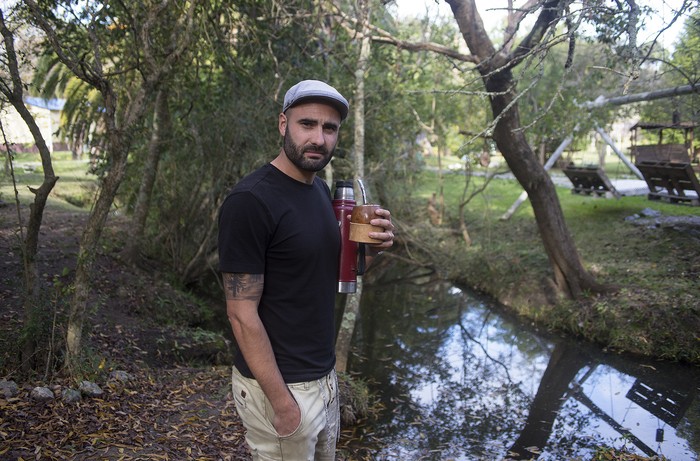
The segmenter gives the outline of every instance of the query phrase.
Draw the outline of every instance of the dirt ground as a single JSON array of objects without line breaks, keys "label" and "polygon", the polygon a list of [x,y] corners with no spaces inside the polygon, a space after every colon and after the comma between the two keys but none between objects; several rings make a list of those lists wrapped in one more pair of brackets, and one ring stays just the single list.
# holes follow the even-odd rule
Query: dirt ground
[{"label": "dirt ground", "polygon": [[[17,210],[11,203],[0,208],[0,378],[17,382],[20,392],[16,398],[0,398],[0,460],[34,459],[51,460],[164,460],[243,460],[249,458],[243,436],[243,431],[230,395],[230,372],[228,350],[190,342],[191,336],[156,319],[151,308],[157,303],[194,309],[186,298],[148,271],[125,266],[116,257],[116,248],[103,248],[95,266],[94,287],[90,302],[90,318],[84,332],[92,373],[85,376],[102,387],[104,394],[97,398],[84,397],[79,403],[65,403],[59,395],[67,388],[77,389],[78,383],[69,381],[56,366],[37,366],[40,371],[29,377],[19,371],[17,360],[19,336],[23,323],[22,300],[21,257],[18,243]],[[79,239],[87,213],[46,210],[39,244],[39,272],[44,286],[53,287],[45,297],[48,323],[65,315],[65,306],[56,295],[72,278]],[[48,386],[57,397],[45,403],[32,400],[29,395],[35,386]],[[133,378],[124,384],[107,381],[112,370],[126,370]],[[117,238],[124,229],[114,218],[104,236],[107,240]],[[55,340],[63,334],[59,326],[51,331]],[[23,209],[22,214],[25,220],[29,210]]]}]

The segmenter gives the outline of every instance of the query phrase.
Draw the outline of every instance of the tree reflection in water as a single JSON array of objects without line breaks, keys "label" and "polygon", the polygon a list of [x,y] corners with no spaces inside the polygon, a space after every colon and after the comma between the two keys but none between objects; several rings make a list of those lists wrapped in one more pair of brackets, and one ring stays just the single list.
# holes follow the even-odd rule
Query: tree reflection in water
[{"label": "tree reflection in water", "polygon": [[[408,276],[397,281],[365,285],[360,317],[354,342],[356,348],[349,368],[374,382],[384,408],[379,419],[366,428],[383,445],[372,450],[375,460],[453,459],[457,460],[534,459],[558,460],[589,456],[597,445],[625,447],[642,454],[649,449],[673,459],[696,460],[699,452],[700,410],[694,398],[699,383],[697,370],[655,363],[651,366],[600,353],[590,346],[543,335],[503,313],[495,305],[443,282],[426,278],[407,282]],[[629,399],[631,385],[643,375],[647,391],[661,401],[656,403],[638,393],[636,403]],[[681,412],[674,428],[659,417],[662,412]],[[654,424],[654,435],[649,438],[644,429]],[[665,426],[660,443],[656,428]],[[605,386],[606,382],[616,382],[619,387]],[[674,400],[683,400],[682,405],[675,405]]]}]

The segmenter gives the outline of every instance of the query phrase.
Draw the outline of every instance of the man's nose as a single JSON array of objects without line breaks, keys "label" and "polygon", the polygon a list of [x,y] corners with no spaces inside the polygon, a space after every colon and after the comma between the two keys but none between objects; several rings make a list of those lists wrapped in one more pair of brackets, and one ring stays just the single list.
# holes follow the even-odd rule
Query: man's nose
[{"label": "man's nose", "polygon": [[321,146],[325,144],[325,138],[323,134],[323,128],[319,126],[320,127],[317,127],[312,130],[310,142],[316,145]]}]

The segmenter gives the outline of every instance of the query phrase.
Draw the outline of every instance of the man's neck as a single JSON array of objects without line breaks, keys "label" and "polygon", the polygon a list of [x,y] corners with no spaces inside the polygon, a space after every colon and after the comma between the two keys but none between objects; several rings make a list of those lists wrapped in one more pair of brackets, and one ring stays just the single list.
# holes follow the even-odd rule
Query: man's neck
[{"label": "man's neck", "polygon": [[283,173],[295,180],[308,184],[312,184],[317,173],[301,170],[291,162],[290,162],[283,149],[280,149],[278,156],[270,162],[275,167]]}]

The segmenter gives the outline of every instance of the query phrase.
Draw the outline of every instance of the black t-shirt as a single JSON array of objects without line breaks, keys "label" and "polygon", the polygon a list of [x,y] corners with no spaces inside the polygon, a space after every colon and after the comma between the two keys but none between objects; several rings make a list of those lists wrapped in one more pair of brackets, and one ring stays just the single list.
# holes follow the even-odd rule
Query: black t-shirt
[{"label": "black t-shirt", "polygon": [[[316,177],[312,186],[295,180],[270,164],[266,164],[240,181],[227,196],[220,210],[219,221],[219,268],[221,272],[234,273],[264,274],[264,288],[258,311],[263,324],[268,332],[277,363],[285,382],[290,383],[319,379],[332,370],[335,364],[334,339],[334,307],[340,246],[340,236],[338,223],[332,208],[330,192],[325,182]],[[234,363],[244,376],[253,377],[244,359],[239,352]]]}]

